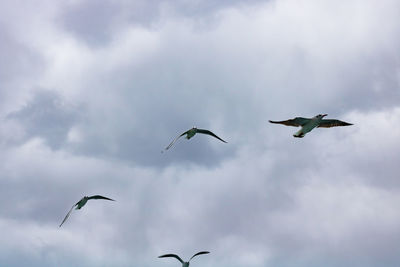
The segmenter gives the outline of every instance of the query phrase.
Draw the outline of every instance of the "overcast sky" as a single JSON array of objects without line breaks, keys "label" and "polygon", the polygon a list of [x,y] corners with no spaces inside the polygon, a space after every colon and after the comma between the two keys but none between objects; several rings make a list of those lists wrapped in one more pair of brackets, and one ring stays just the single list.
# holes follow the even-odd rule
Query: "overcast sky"
[{"label": "overcast sky", "polygon": [[[169,267],[181,265],[173,258],[158,259],[159,254],[176,253],[186,260],[201,249],[212,252],[192,259],[191,266],[216,267],[398,267],[400,259],[400,2],[396,0],[162,0],[60,0],[20,1],[4,0],[0,10],[0,265],[10,267],[30,266],[35,267]],[[355,124],[353,126],[314,130],[301,139],[291,136],[299,129],[271,124],[267,120],[284,120],[298,116],[311,117],[321,113]],[[229,143],[199,134],[190,140],[181,139],[168,151],[160,153],[175,137],[194,126],[211,130]],[[82,196],[98,194],[113,198],[116,202],[93,200],[80,210],[74,211],[62,227],[58,226],[68,211]]]}]

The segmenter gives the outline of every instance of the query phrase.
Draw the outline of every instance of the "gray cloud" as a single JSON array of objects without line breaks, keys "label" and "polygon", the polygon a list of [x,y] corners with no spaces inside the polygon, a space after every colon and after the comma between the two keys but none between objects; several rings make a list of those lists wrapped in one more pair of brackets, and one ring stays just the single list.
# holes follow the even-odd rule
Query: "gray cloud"
[{"label": "gray cloud", "polygon": [[[361,266],[395,266],[399,261],[399,189],[397,164],[399,127],[399,82],[397,0],[383,3],[350,1],[332,3],[317,1],[302,3],[295,1],[253,2],[249,5],[242,1],[220,2],[214,6],[209,1],[195,2],[73,2],[57,4],[42,2],[40,16],[26,16],[32,45],[8,24],[7,51],[35,51],[43,70],[36,73],[35,84],[22,78],[20,82],[29,93],[21,106],[21,97],[7,91],[14,107],[2,110],[0,168],[0,228],[4,229],[0,245],[0,261],[8,266],[97,266],[176,266],[177,262],[157,259],[163,253],[177,253],[186,258],[199,250],[210,250],[211,254],[197,259],[193,264],[207,266]],[[296,116],[311,116],[324,112],[335,118],[355,123],[351,127],[316,129],[300,140],[292,137],[295,128],[269,124],[267,119],[286,119]],[[159,153],[173,138],[194,125],[211,130],[230,143],[225,144],[206,136],[196,136],[190,141],[182,139],[167,153]],[[90,202],[81,211],[75,211],[61,230],[58,225],[70,207],[84,195],[101,194],[117,199],[116,203]],[[217,23],[199,30],[198,26],[211,17],[217,18]],[[10,82],[9,76],[3,75],[0,82]],[[54,89],[36,91],[37,87]]]},{"label": "gray cloud", "polygon": [[176,17],[195,18],[199,19],[199,25],[209,24],[216,20],[215,13],[225,8],[236,8],[247,5],[260,3],[269,1],[263,0],[255,0],[245,1],[241,0],[227,1],[179,1],[161,0],[139,1],[128,2],[126,1],[104,1],[100,2],[91,0],[86,0],[65,5],[60,20],[59,18],[60,25],[68,31],[73,33],[79,38],[92,45],[108,43],[112,38],[113,33],[117,31],[119,27],[125,26],[127,22],[130,24],[135,24],[139,26],[153,29],[158,27],[164,20]]},{"label": "gray cloud", "polygon": [[0,49],[2,58],[0,64],[0,94],[1,112],[12,110],[15,110],[15,103],[20,102],[19,96],[26,90],[26,85],[35,81],[35,77],[43,71],[44,67],[42,58],[31,48],[23,43],[13,32],[0,22]]},{"label": "gray cloud", "polygon": [[66,30],[76,34],[80,38],[88,42],[89,44],[94,45],[108,41],[113,31],[113,24],[120,14],[121,8],[118,3],[111,1],[83,1],[79,4],[73,4],[67,7],[63,10],[64,16],[62,17],[61,24]]},{"label": "gray cloud", "polygon": [[52,149],[59,149],[66,141],[69,129],[78,121],[78,113],[80,113],[80,107],[76,106],[70,106],[62,100],[62,98],[52,91],[38,91],[34,96],[30,103],[29,103],[20,110],[9,114],[6,119],[16,120],[20,122],[26,131],[26,138],[29,139],[35,137],[42,137]]}]

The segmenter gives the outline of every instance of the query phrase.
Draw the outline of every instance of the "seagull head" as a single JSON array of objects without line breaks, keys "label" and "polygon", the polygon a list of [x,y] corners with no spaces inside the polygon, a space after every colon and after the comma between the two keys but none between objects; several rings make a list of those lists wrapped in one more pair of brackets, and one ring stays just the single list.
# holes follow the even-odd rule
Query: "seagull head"
[{"label": "seagull head", "polygon": [[320,114],[316,116],[318,117],[316,118],[321,118],[321,119],[329,114]]}]

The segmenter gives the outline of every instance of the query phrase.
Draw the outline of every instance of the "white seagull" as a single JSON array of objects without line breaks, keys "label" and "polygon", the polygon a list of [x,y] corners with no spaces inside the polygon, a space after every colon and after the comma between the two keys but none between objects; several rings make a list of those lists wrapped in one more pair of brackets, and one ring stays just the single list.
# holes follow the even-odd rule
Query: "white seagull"
[{"label": "white seagull", "polygon": [[106,200],[115,201],[115,200],[99,195],[94,195],[94,196],[87,197],[89,196],[84,196],[81,200],[72,206],[72,207],[65,217],[62,222],[59,226],[60,228],[66,220],[67,220],[71,213],[74,207],[76,206],[75,210],[76,209],[80,209],[86,204],[88,200],[93,199],[102,199]]},{"label": "white seagull", "polygon": [[228,143],[210,131],[208,130],[203,129],[199,129],[195,127],[194,127],[183,133],[174,139],[165,149],[166,150],[168,150],[178,139],[184,135],[186,135],[186,138],[189,139],[193,137],[196,133],[206,134],[214,137],[225,143]]},{"label": "white seagull", "polygon": [[167,254],[159,256],[158,258],[171,257],[173,257],[177,259],[182,263],[182,267],[188,267],[189,265],[189,263],[192,258],[199,255],[211,253],[207,251],[202,251],[200,252],[199,252],[193,255],[189,260],[189,261],[185,262],[177,255],[175,254]]},{"label": "white seagull", "polygon": [[278,124],[282,124],[288,126],[294,126],[296,127],[301,126],[301,129],[292,136],[296,137],[301,138],[305,136],[305,134],[317,127],[329,128],[331,127],[342,126],[346,126],[353,125],[353,124],[338,120],[334,119],[323,119],[324,117],[328,115],[329,114],[320,114],[312,118],[307,118],[297,117],[293,119],[282,121],[273,121],[269,120],[269,122]]}]

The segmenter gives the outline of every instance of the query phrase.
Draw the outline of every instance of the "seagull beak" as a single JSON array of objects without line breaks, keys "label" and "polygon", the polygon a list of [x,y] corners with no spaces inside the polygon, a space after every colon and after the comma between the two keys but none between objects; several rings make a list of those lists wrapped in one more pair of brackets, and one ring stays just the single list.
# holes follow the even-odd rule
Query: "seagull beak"
[{"label": "seagull beak", "polygon": [[322,117],[324,117],[328,115],[329,114],[323,114]]}]

